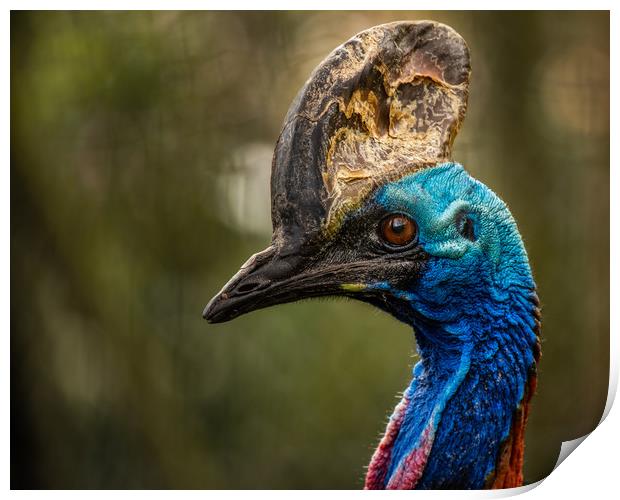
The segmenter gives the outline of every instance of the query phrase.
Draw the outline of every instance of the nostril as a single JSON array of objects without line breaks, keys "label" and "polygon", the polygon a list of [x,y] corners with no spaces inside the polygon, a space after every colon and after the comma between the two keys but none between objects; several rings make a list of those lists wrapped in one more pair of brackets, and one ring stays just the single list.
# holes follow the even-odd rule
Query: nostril
[{"label": "nostril", "polygon": [[244,283],[236,289],[236,294],[245,294],[254,291],[267,285],[268,283],[264,281],[250,281],[245,283]]}]

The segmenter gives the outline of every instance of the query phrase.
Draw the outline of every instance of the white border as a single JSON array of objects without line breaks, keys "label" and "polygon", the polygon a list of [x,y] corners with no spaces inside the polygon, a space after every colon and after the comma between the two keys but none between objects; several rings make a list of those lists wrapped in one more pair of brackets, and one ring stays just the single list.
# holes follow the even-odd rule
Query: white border
[{"label": "white border", "polygon": [[[536,484],[514,490],[465,492],[413,492],[408,494],[431,496],[437,498],[479,498],[504,497],[526,492],[529,498],[547,499],[550,495],[571,498],[609,498],[617,488],[617,452],[620,441],[620,413],[612,404],[617,392],[619,344],[615,327],[618,323],[618,297],[617,288],[619,269],[614,256],[619,254],[619,237],[614,222],[620,214],[618,202],[614,195],[619,195],[617,143],[611,142],[611,228],[611,334],[610,338],[611,368],[608,400],[601,424],[583,442],[576,453],[571,454],[550,476]],[[347,0],[338,2],[321,0],[289,2],[275,1],[263,1],[259,7],[246,1],[229,0],[225,3],[194,0],[181,0],[176,2],[93,0],[86,3],[67,1],[48,2],[40,1],[8,2],[9,7],[15,10],[77,9],[82,10],[113,9],[157,10],[182,9],[226,10],[241,9],[280,9],[299,10],[322,9],[389,10],[436,9],[449,10],[515,10],[551,8],[554,3],[528,0],[511,5],[507,2],[473,1],[464,2],[439,0],[418,2],[394,1],[377,3],[366,0]],[[4,485],[3,494],[10,493],[10,417],[9,413],[10,385],[10,351],[9,347],[10,317],[10,129],[9,121],[10,97],[9,61],[10,51],[10,11],[6,10],[2,24],[6,27],[1,58],[8,75],[3,80],[3,96],[5,118],[2,122],[2,140],[6,166],[2,171],[2,207],[0,214],[4,243],[0,248],[4,265],[2,297],[2,317],[5,322],[5,346],[0,380],[3,393],[4,410],[1,416],[5,439],[1,459]],[[138,492],[115,492],[113,496],[159,498],[172,496],[233,498],[248,494],[255,498],[290,498],[291,491],[211,491],[207,493],[200,491],[142,491]],[[618,17],[612,9],[611,17],[611,89],[619,89],[618,64],[614,57],[618,52]],[[580,10],[609,10],[612,2],[592,0],[586,3],[566,0],[562,4],[563,9]],[[83,497],[86,492],[28,492],[12,491],[10,495],[21,496],[43,495],[58,498]],[[615,137],[620,110],[617,97],[611,92],[611,137]],[[342,498],[374,493],[351,491],[321,492],[320,494]],[[295,491],[295,497],[315,498],[318,491]],[[108,498],[111,491],[89,491],[88,496]],[[403,493],[383,491],[382,495],[397,495]]]},{"label": "white border", "polygon": [[[557,2],[546,0],[523,0],[519,2],[499,2],[488,0],[437,0],[433,1],[425,0],[420,1],[392,0],[380,2],[369,0],[297,0],[293,1],[273,0],[263,0],[258,4],[245,0],[214,1],[210,0],[179,0],[175,1],[149,0],[129,0],[125,1],[111,0],[91,0],[87,2],[81,2],[74,0],[63,0],[52,2],[40,0],[27,0],[19,1],[11,0],[7,2],[11,9],[18,10],[186,10],[376,10],[384,11],[395,10],[409,11],[424,10],[553,10]],[[612,1],[592,0],[587,2],[572,0],[562,1],[562,10],[611,10]]]}]

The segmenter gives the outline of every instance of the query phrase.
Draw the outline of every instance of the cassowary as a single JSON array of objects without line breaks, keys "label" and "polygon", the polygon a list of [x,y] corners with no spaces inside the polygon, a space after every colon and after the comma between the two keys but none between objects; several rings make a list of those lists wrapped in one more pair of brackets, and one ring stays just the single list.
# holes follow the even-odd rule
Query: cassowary
[{"label": "cassowary", "polygon": [[450,159],[452,145],[466,110],[470,72],[469,48],[452,28],[432,21],[391,23],[366,30],[337,48],[316,68],[291,105],[275,148],[271,174],[273,237],[269,248],[252,256],[206,307],[203,315],[211,323],[223,322],[257,309],[310,297],[340,295],[371,303],[413,327],[420,360],[413,369],[413,378],[393,413],[368,468],[364,486],[369,489],[503,488],[521,485],[525,429],[539,355],[539,304],[526,252],[510,210],[497,195]]}]

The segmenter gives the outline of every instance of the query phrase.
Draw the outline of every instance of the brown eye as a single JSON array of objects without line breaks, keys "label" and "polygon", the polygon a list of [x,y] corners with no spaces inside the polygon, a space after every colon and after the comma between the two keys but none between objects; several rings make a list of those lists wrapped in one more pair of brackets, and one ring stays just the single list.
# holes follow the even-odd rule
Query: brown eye
[{"label": "brown eye", "polygon": [[399,214],[392,214],[381,221],[380,230],[380,235],[390,246],[403,246],[407,245],[413,241],[417,234],[417,230],[416,223],[405,215]]}]

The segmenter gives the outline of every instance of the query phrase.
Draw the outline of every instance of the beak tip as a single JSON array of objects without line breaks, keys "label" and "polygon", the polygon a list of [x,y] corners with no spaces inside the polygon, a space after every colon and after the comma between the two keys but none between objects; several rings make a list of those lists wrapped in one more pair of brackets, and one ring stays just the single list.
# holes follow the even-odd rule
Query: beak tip
[{"label": "beak tip", "polygon": [[202,318],[209,324],[215,324],[224,322],[223,320],[219,320],[212,314],[208,314],[203,312]]},{"label": "beak tip", "polygon": [[238,316],[237,311],[229,308],[227,302],[223,300],[222,294],[218,294],[206,305],[202,313],[202,317],[210,324],[223,323],[233,319]]},{"label": "beak tip", "polygon": [[203,320],[204,319],[210,324],[216,323],[215,319],[216,313],[214,305],[214,300],[212,299],[205,307],[202,313]]}]

